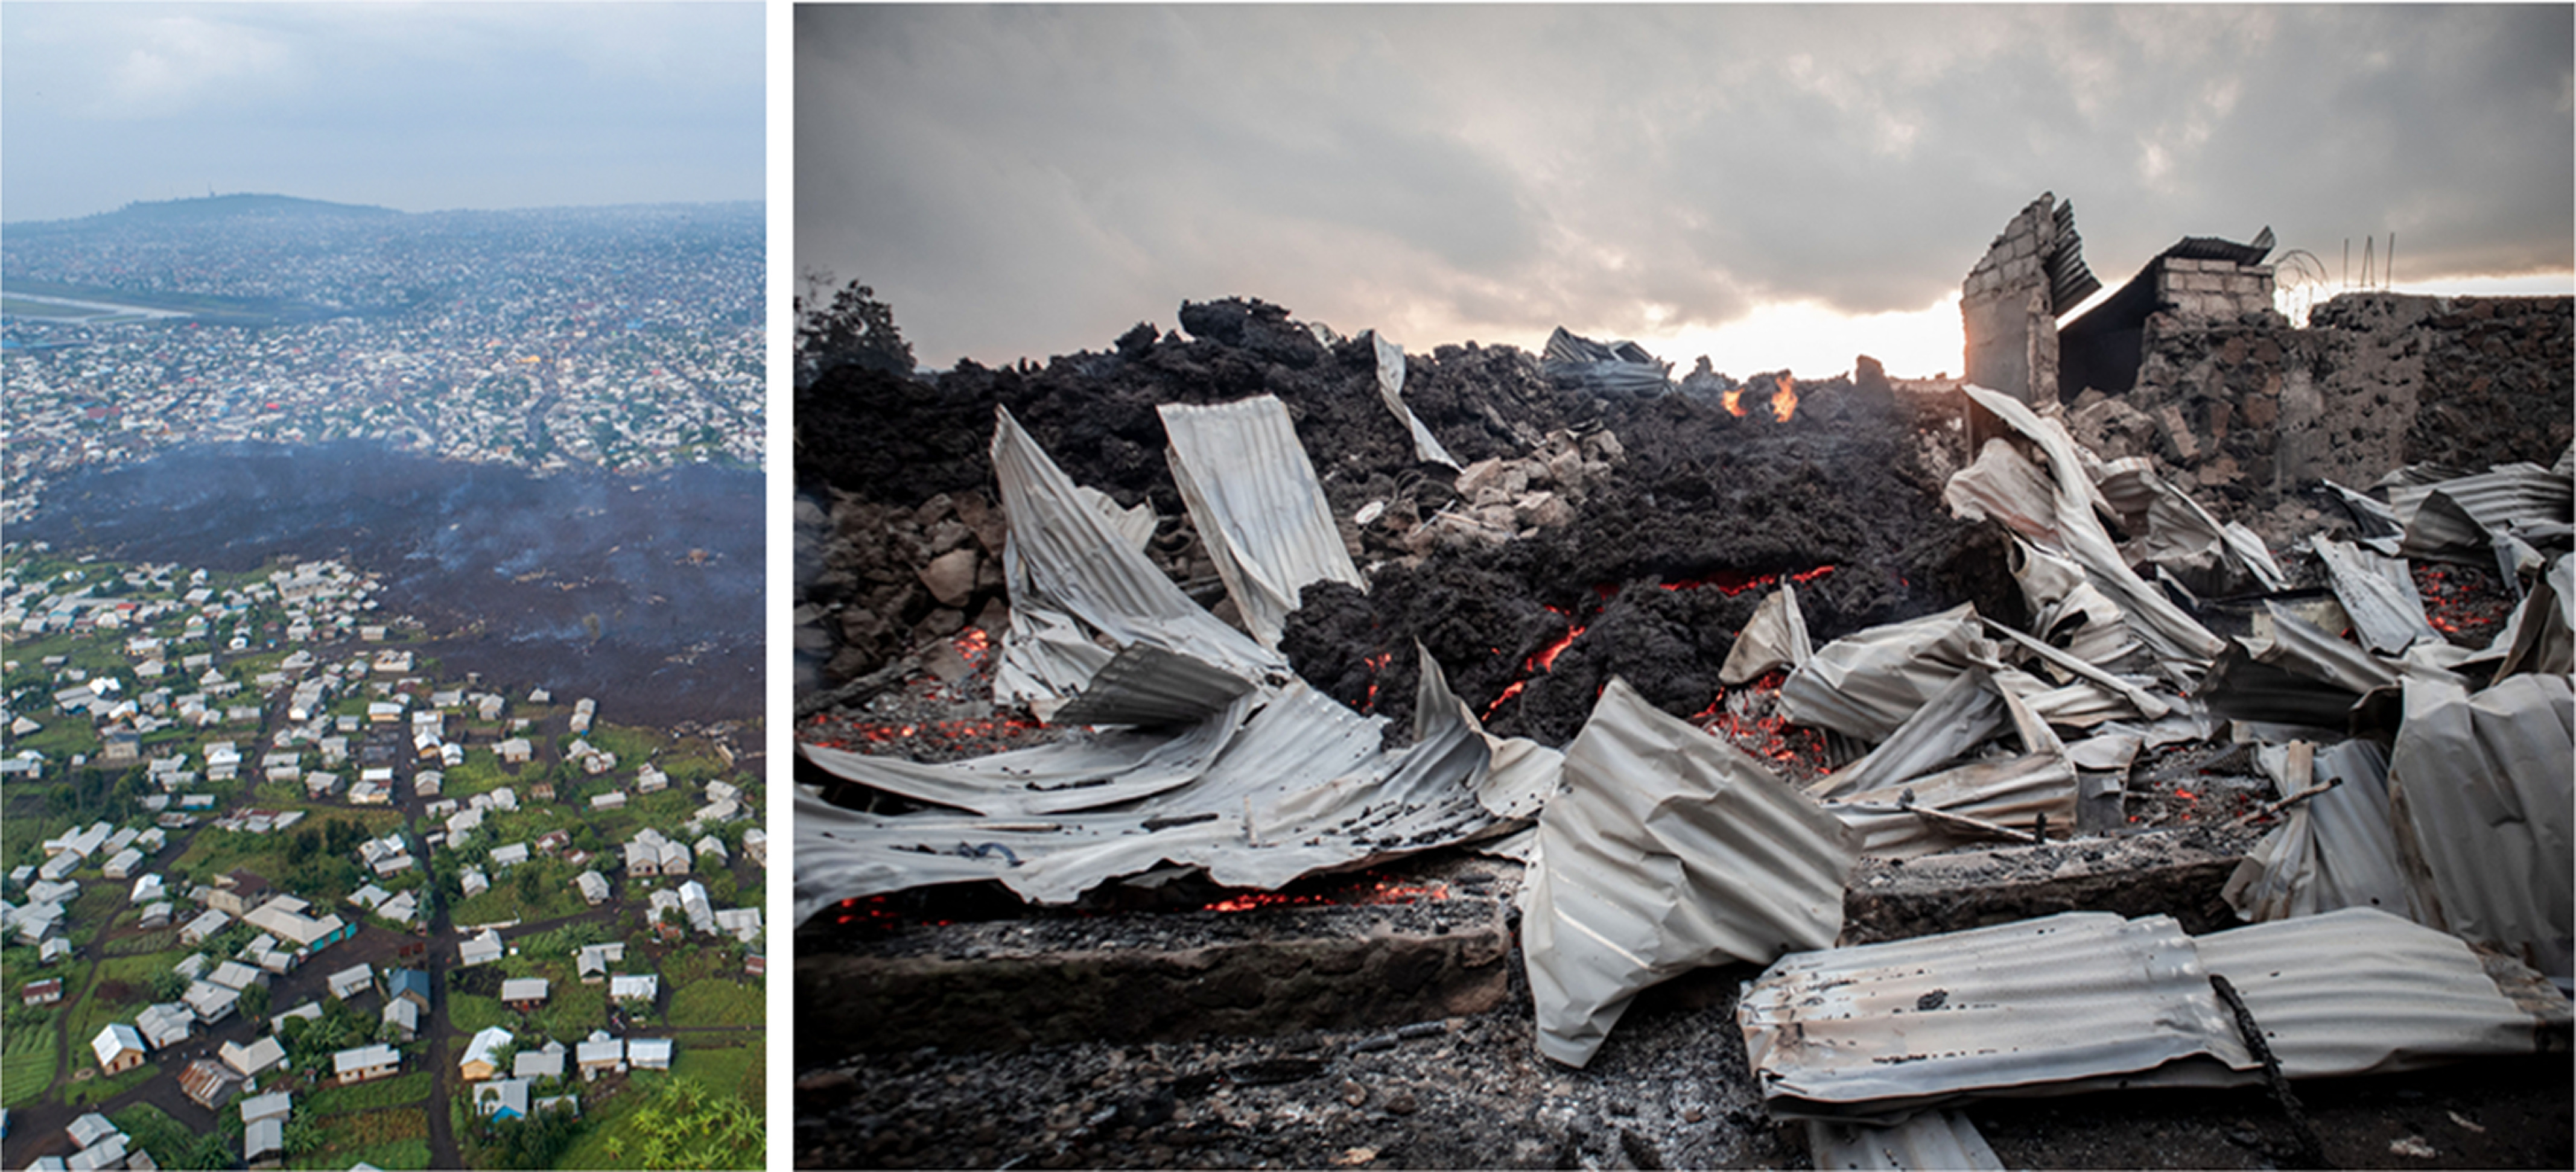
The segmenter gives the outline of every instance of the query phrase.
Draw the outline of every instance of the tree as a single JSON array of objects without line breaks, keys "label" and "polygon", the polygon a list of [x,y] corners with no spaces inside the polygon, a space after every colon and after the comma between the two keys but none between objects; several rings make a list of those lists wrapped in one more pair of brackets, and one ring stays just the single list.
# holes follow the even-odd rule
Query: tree
[{"label": "tree", "polygon": [[800,388],[813,385],[827,372],[848,365],[900,375],[911,373],[915,364],[913,352],[895,324],[890,306],[875,299],[873,289],[854,280],[832,295],[827,305],[823,297],[831,278],[819,270],[808,270],[805,275],[806,292],[797,297],[794,308],[798,321],[796,343],[797,379]]},{"label": "tree", "polygon": [[238,1009],[246,1019],[258,1019],[266,1017],[271,1004],[271,990],[267,985],[254,983],[242,989],[239,1000]]}]

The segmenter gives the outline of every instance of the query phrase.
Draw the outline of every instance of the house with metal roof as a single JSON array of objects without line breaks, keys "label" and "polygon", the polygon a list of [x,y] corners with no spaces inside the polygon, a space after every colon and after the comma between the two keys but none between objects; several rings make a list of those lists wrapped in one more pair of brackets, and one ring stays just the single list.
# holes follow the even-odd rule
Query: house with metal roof
[{"label": "house with metal roof", "polygon": [[399,1071],[400,1052],[391,1045],[376,1044],[340,1051],[332,1056],[336,1082],[345,1085],[393,1076]]},{"label": "house with metal roof", "polygon": [[109,1023],[92,1040],[94,1053],[103,1074],[114,1075],[141,1065],[148,1057],[144,1038],[134,1026],[124,1023]]}]

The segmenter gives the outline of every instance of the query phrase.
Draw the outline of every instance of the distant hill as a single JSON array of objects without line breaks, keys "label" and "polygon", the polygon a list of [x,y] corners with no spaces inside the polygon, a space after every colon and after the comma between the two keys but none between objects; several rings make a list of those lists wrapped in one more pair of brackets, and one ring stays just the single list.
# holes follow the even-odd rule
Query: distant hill
[{"label": "distant hill", "polygon": [[379,206],[342,204],[275,194],[240,193],[162,201],[137,201],[115,211],[67,220],[10,223],[12,229],[76,230],[85,228],[142,225],[184,225],[248,219],[274,220],[297,219],[378,219],[404,216],[404,211]]}]

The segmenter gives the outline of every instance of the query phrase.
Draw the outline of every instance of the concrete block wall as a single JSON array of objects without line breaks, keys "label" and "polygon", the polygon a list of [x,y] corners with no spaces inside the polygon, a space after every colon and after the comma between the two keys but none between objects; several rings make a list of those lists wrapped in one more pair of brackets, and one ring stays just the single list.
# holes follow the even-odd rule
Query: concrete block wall
[{"label": "concrete block wall", "polygon": [[1972,270],[1964,284],[1961,308],[1966,339],[1965,376],[1969,381],[2035,403],[2055,402],[2058,392],[2056,377],[2058,362],[2056,330],[2042,259],[2057,240],[2053,194],[2045,193],[2012,219]]},{"label": "concrete block wall", "polygon": [[2182,316],[2200,319],[2227,318],[2273,310],[2274,272],[2271,266],[2241,265],[2225,260],[2167,257],[2159,262],[2156,277],[2157,298]]}]

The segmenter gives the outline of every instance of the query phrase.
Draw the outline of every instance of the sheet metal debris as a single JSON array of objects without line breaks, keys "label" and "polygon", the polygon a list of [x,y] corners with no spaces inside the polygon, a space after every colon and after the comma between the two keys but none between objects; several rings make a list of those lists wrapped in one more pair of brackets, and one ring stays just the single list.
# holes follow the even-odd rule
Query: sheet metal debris
[{"label": "sheet metal debris", "polygon": [[1091,505],[1005,408],[998,407],[991,456],[1009,524],[1003,564],[1012,613],[996,677],[997,701],[1030,703],[1044,718],[1060,701],[1079,691],[1113,657],[1098,638],[1122,648],[1141,643],[1199,661],[1249,683],[1286,673],[1285,660],[1214,617],[1183,593]]},{"label": "sheet metal debris", "polygon": [[1750,1061],[1774,1116],[1889,1121],[1973,1096],[2040,1087],[2086,1089],[2175,1065],[2198,1064],[2208,1082],[2255,1069],[2188,936],[2169,916],[2131,920],[2109,913],[2073,913],[1909,940],[1792,955],[1771,966],[1740,998],[1737,1011]]},{"label": "sheet metal debris", "polygon": [[1805,619],[1796,599],[1794,584],[1783,582],[1778,590],[1765,598],[1737,636],[1719,672],[1720,683],[1730,686],[1746,683],[1774,670],[1801,668],[1814,654]]},{"label": "sheet metal debris", "polygon": [[1924,1170],[1959,1169],[2000,1171],[2006,1166],[1963,1112],[1931,1110],[1893,1126],[1812,1120],[1806,1124],[1813,1166],[1818,1169],[1865,1170]]},{"label": "sheet metal debris", "polygon": [[1158,410],[1169,439],[1169,461],[1175,481],[1204,546],[1252,635],[1264,648],[1276,648],[1285,616],[1297,608],[1301,588],[1316,581],[1340,582],[1365,590],[1366,584],[1349,556],[1329,505],[1284,404],[1274,396],[1265,395],[1214,405],[1163,404]]},{"label": "sheet metal debris", "polygon": [[1634,342],[1622,341],[1606,344],[1579,337],[1558,326],[1544,345],[1541,364],[1542,372],[1552,382],[1621,393],[1655,395],[1668,391],[1670,363],[1658,360]]},{"label": "sheet metal debris", "polygon": [[[797,916],[801,920],[835,901],[938,883],[992,878],[1033,903],[1063,904],[1104,883],[1174,865],[1202,868],[1220,885],[1272,889],[1308,874],[1373,864],[1510,830],[1518,825],[1487,807],[1551,788],[1545,753],[1514,743],[1514,779],[1492,786],[1490,742],[1425,654],[1418,687],[1414,744],[1390,753],[1381,747],[1384,720],[1355,713],[1299,681],[1246,694],[1227,712],[1160,744],[1146,733],[1104,734],[1096,744],[1063,744],[1022,751],[1053,767],[1049,777],[1072,776],[1033,796],[1020,792],[1028,760],[996,766],[1010,754],[942,765],[923,765],[802,746],[811,761],[841,776],[910,796],[939,794],[1004,812],[987,817],[935,814],[877,816],[832,805],[800,791],[797,809]],[[1084,768],[1101,743],[1152,763],[1152,792],[1125,773],[1088,785]]]},{"label": "sheet metal debris", "polygon": [[2576,975],[2576,872],[2571,823],[2576,821],[2576,696],[2566,675],[2510,675],[2475,696],[2448,680],[2408,678],[2403,685],[2403,719],[2392,750],[2389,771],[2399,848],[2435,893],[2433,924],[2456,935],[2511,952],[2555,979]]},{"label": "sheet metal debris", "polygon": [[1973,664],[1993,661],[1994,649],[1980,634],[1980,624],[1972,605],[1966,604],[1918,619],[1871,628],[1828,643],[1785,679],[1779,696],[1782,713],[1794,722],[1829,729],[1872,742],[1885,741],[1918,709]]},{"label": "sheet metal debris", "polygon": [[2282,823],[2251,848],[2224,893],[2242,920],[2268,921],[2321,914],[2352,907],[2374,908],[2420,921],[2429,917],[2429,905],[2402,863],[2391,821],[2386,752],[2373,741],[2354,739],[2308,754],[2305,742],[2258,753],[2258,761],[2275,781],[2275,795],[2285,800],[2318,784],[2334,783],[2334,787],[2289,807]]},{"label": "sheet metal debris", "polygon": [[1577,1068],[1588,1063],[1638,991],[1692,968],[1731,961],[1765,961],[1786,951],[1828,945],[1840,931],[1844,883],[1856,861],[1852,833],[1810,799],[1786,786],[1751,756],[1654,707],[1615,677],[1564,758],[1566,789],[1540,814],[1537,860],[1528,880],[1523,942],[1537,1017],[1540,1053]]},{"label": "sheet metal debris", "polygon": [[2188,938],[2169,917],[2080,912],[1902,941],[1788,956],[1748,986],[1737,1008],[1751,1065],[1775,1117],[1886,1122],[1978,1097],[2064,1094],[2123,1086],[2244,1084],[2261,1081],[2260,1069],[2208,979],[2217,972],[2237,988],[2291,1078],[2355,1075],[2544,1050],[2565,1032],[2565,1007],[2527,1008],[2504,994],[2479,957],[2458,939],[2375,909],[2351,909]]},{"label": "sheet metal debris", "polygon": [[1373,329],[1370,333],[1377,362],[1378,383],[1382,400],[1408,429],[1417,461],[1440,464],[1456,471],[1461,467],[1440,442],[1402,400],[1407,364],[1401,347]]},{"label": "sheet metal debris", "polygon": [[2394,656],[2419,641],[2439,641],[2441,637],[2429,622],[2420,595],[2403,560],[2318,536],[2309,545],[2327,569],[2332,587],[2365,650]]}]

